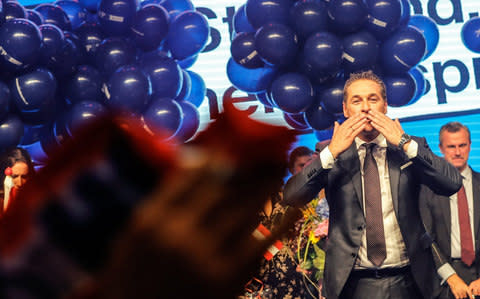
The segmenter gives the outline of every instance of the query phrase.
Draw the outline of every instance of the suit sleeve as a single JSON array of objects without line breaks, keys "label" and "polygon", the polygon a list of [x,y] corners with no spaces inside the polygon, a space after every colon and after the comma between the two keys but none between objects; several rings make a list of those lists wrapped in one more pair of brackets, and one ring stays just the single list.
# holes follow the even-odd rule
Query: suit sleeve
[{"label": "suit sleeve", "polygon": [[424,186],[422,186],[420,199],[419,202],[419,206],[422,219],[426,232],[431,236],[431,242],[430,246],[432,253],[437,273],[440,277],[442,279],[441,284],[443,284],[449,276],[455,273],[455,272],[450,264],[447,256],[440,248],[440,247],[436,241],[437,237],[435,233],[435,224],[436,222],[432,214],[432,208],[431,206],[434,195],[431,190]]},{"label": "suit sleeve", "polygon": [[431,248],[435,264],[437,270],[443,265],[449,261],[446,256],[440,249],[435,241],[436,237],[435,233],[435,222],[431,213],[432,209],[430,205],[432,196],[432,191],[427,188],[426,186],[422,186],[420,199],[419,204],[420,211],[423,223],[427,232],[432,238]]},{"label": "suit sleeve", "polygon": [[449,196],[457,192],[462,185],[462,177],[455,167],[442,158],[434,154],[430,149],[424,138],[415,137],[415,140],[418,144],[418,149],[417,156],[412,159],[419,178],[421,183],[427,186],[434,192],[440,195]]},{"label": "suit sleeve", "polygon": [[298,207],[302,206],[312,200],[325,185],[327,180],[327,176],[329,169],[324,169],[321,162],[320,158],[317,158],[307,165],[297,174],[291,177],[285,185],[283,198],[285,204]]}]

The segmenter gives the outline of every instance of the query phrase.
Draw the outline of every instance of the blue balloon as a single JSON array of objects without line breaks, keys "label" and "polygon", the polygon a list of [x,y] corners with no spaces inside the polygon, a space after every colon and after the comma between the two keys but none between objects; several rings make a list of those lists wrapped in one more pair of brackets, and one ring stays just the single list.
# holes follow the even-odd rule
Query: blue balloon
[{"label": "blue balloon", "polygon": [[32,9],[26,9],[27,15],[27,19],[33,22],[38,26],[43,24],[43,16],[38,12]]},{"label": "blue balloon", "polygon": [[416,86],[415,81],[411,74],[407,73],[403,74],[386,76],[383,79],[386,87],[387,101],[388,105],[394,107],[400,107],[408,104],[413,98],[416,92]]},{"label": "blue balloon", "polygon": [[55,5],[62,8],[65,13],[66,13],[68,18],[70,21],[73,30],[75,30],[79,27],[81,23],[85,21],[87,16],[87,12],[79,2],[72,0],[58,0],[53,4]]},{"label": "blue balloon", "polygon": [[400,26],[402,27],[407,25],[409,22],[409,21],[411,14],[410,9],[410,5],[409,0],[400,0],[402,8],[402,13],[400,18],[399,25]]},{"label": "blue balloon", "polygon": [[270,108],[276,107],[269,95],[268,92],[261,92],[263,93],[259,93],[255,94],[256,99],[262,104],[267,107],[272,107]]},{"label": "blue balloon", "polygon": [[246,6],[245,4],[241,6],[240,6],[236,12],[235,13],[233,19],[233,26],[234,30],[236,33],[247,32],[254,32],[256,31],[253,27],[249,22],[247,18],[245,10],[246,10]]},{"label": "blue balloon", "polygon": [[68,31],[72,30],[72,26],[67,14],[61,7],[48,3],[38,5],[33,9],[38,12],[43,16],[44,20],[44,24],[52,24],[57,26],[64,31],[66,30]]},{"label": "blue balloon", "polygon": [[166,38],[169,26],[169,16],[167,11],[162,6],[154,4],[148,4],[150,5],[143,6],[137,13],[134,19],[133,25],[131,29],[134,41],[137,47],[145,51],[150,51],[159,47],[161,42]]},{"label": "blue balloon", "polygon": [[180,92],[176,98],[174,99],[178,102],[181,101],[190,96],[192,83],[191,80],[190,76],[187,71],[183,70],[182,71],[182,86]]},{"label": "blue balloon", "polygon": [[381,40],[386,38],[395,30],[399,27],[401,17],[402,13],[402,5],[400,0],[366,0],[367,7],[369,12],[367,22],[365,28],[370,32],[377,38]]},{"label": "blue balloon", "polygon": [[72,104],[87,101],[102,101],[102,94],[101,90],[103,82],[102,76],[98,70],[93,67],[89,65],[81,65],[77,67],[77,72],[69,80],[66,85],[66,90],[65,92],[67,101]]},{"label": "blue balloon", "polygon": [[317,77],[327,77],[337,73],[340,69],[342,61],[343,48],[342,43],[334,34],[327,32],[319,32],[310,36],[305,43],[303,51],[303,64],[307,74]]},{"label": "blue balloon", "polygon": [[137,0],[101,0],[99,5],[98,12],[99,22],[102,28],[107,35],[122,36],[129,33],[131,25],[133,24],[134,19],[138,5]]},{"label": "blue balloon", "polygon": [[303,131],[310,130],[310,126],[306,123],[304,117],[304,113],[293,114],[285,113],[284,111],[283,116],[285,121],[293,128],[297,130]]},{"label": "blue balloon", "polygon": [[0,45],[3,49],[1,55],[1,59],[5,67],[11,70],[22,70],[36,63],[38,59],[42,41],[40,32],[37,26],[33,22],[26,19],[14,19],[4,23],[0,28]]},{"label": "blue balloon", "polygon": [[84,64],[89,63],[86,48],[77,35],[72,32],[68,31],[64,31],[64,35],[66,40],[70,40],[71,42],[74,46],[76,55],[77,63],[80,64]]},{"label": "blue balloon", "polygon": [[0,123],[0,149],[4,150],[9,148],[14,147],[19,143],[23,135],[24,127],[22,121],[18,117],[14,115],[10,115]]},{"label": "blue balloon", "polygon": [[19,76],[14,79],[10,84],[10,91],[12,95],[13,102],[23,120],[27,123],[32,124],[36,124],[43,123],[50,119],[55,110],[55,96],[57,88],[57,81],[51,72],[46,69],[40,68]]},{"label": "blue balloon", "polygon": [[48,155],[44,148],[44,146],[40,140],[30,144],[22,144],[18,146],[28,151],[28,153],[29,153],[33,163],[36,164],[43,164],[47,162],[48,160]]},{"label": "blue balloon", "polygon": [[323,130],[314,130],[314,133],[316,137],[319,142],[332,139],[333,133],[333,129],[327,129]]},{"label": "blue balloon", "polygon": [[3,14],[6,22],[7,21],[12,20],[16,18],[27,18],[28,14],[25,8],[18,2],[13,0],[9,0],[4,3],[3,8]]},{"label": "blue balloon", "polygon": [[408,26],[408,27],[401,28],[390,37],[384,41],[380,48],[380,54],[382,66],[387,73],[394,74],[400,74],[408,72],[408,70],[418,64],[424,56],[426,49],[426,42],[422,33],[413,27]]},{"label": "blue balloon", "polygon": [[46,128],[47,126],[43,124],[37,125],[32,125],[24,124],[24,132],[21,140],[18,144],[25,145],[29,145],[38,142],[45,133]]},{"label": "blue balloon", "polygon": [[168,138],[174,136],[182,124],[183,114],[181,106],[175,101],[171,99],[165,98],[154,98],[143,113],[143,119],[147,128],[155,135],[162,137]]},{"label": "blue balloon", "polygon": [[270,88],[270,97],[277,106],[285,112],[290,113],[298,113],[306,111],[308,107],[312,105],[314,98],[314,93],[312,85],[307,77],[298,73],[286,73],[274,79]]},{"label": "blue balloon", "polygon": [[7,116],[10,111],[10,102],[11,104],[10,90],[7,85],[2,81],[0,81],[0,121],[4,120]]},{"label": "blue balloon", "polygon": [[9,88],[3,81],[0,81],[0,121],[3,121],[7,116],[10,111],[11,96]]},{"label": "blue balloon", "polygon": [[435,50],[438,45],[439,41],[439,30],[436,24],[433,19],[427,16],[419,15],[412,15],[408,24],[418,29],[422,33],[425,38],[426,42],[426,51],[424,57],[421,59],[423,60],[427,59]]},{"label": "blue balloon", "polygon": [[366,31],[359,31],[361,32],[354,33],[347,36],[343,39],[343,46],[342,65],[346,73],[351,73],[371,69],[377,62],[379,47],[376,38],[370,33]]},{"label": "blue balloon", "polygon": [[203,79],[199,74],[192,71],[187,71],[188,74],[191,80],[191,91],[189,96],[184,98],[184,101],[192,103],[195,107],[200,107],[204,100],[206,95],[206,87],[205,83]]},{"label": "blue balloon", "polygon": [[206,19],[201,13],[188,11],[180,14],[171,22],[169,31],[166,40],[168,47],[173,57],[181,60],[197,54],[204,49],[207,43],[210,32],[210,28]]},{"label": "blue balloon", "polygon": [[140,6],[141,8],[147,5],[153,4],[160,5],[160,3],[163,1],[161,0],[144,0],[146,1],[141,1]]},{"label": "blue balloon", "polygon": [[48,68],[54,72],[56,76],[60,78],[71,75],[76,71],[77,64],[81,61],[81,53],[74,41],[67,37],[64,32],[65,38],[64,42],[60,53],[48,61]]},{"label": "blue balloon", "polygon": [[255,47],[255,34],[251,32],[244,32],[236,35],[231,43],[230,49],[233,59],[239,64],[246,68],[256,68],[263,67],[264,63],[261,58]]},{"label": "blue balloon", "polygon": [[253,27],[253,28],[258,29],[266,24],[270,24],[274,23],[279,24],[288,24],[289,20],[289,16],[290,10],[293,4],[292,0],[247,0],[245,10],[248,21]]},{"label": "blue balloon", "polygon": [[198,54],[184,59],[182,60],[177,60],[178,65],[183,69],[187,69],[194,65],[198,58]]},{"label": "blue balloon", "polygon": [[473,17],[463,24],[461,31],[461,35],[463,44],[471,51],[476,53],[480,53],[480,37],[477,32],[480,32],[480,17]]},{"label": "blue balloon", "polygon": [[77,103],[72,106],[71,110],[67,113],[66,127],[70,135],[74,136],[75,132],[89,124],[93,121],[97,119],[106,115],[108,111],[106,107],[101,104],[101,103],[93,101],[83,101]]},{"label": "blue balloon", "polygon": [[426,91],[426,87],[427,83],[422,71],[417,67],[410,69],[409,74],[411,75],[415,82],[416,87],[416,91],[414,95],[410,101],[409,100],[408,105],[414,104],[416,102],[424,95]]},{"label": "blue balloon", "polygon": [[187,11],[191,12],[195,10],[194,6],[190,0],[161,0],[160,5],[166,9],[172,20],[180,14]]},{"label": "blue balloon", "polygon": [[95,53],[97,49],[100,44],[105,38],[105,36],[99,24],[94,22],[85,21],[77,28],[76,33],[82,49],[90,60],[94,62]]},{"label": "blue balloon", "polygon": [[131,64],[135,62],[136,56],[136,51],[134,45],[128,40],[118,37],[111,37],[103,40],[98,46],[95,52],[95,65],[100,72],[108,77],[110,75],[121,66]]},{"label": "blue balloon", "polygon": [[157,51],[146,53],[140,58],[140,65],[143,71],[149,76],[152,86],[152,92],[154,97],[164,97],[173,99],[179,95],[182,84],[182,71],[180,67],[173,58],[168,57],[166,53],[157,50]]},{"label": "blue balloon", "polygon": [[318,93],[317,98],[320,102],[322,106],[328,113],[332,114],[336,114],[343,113],[343,89],[345,80],[341,79],[336,81],[332,84],[328,86],[320,92]]},{"label": "blue balloon", "polygon": [[50,60],[53,57],[59,56],[61,52],[64,45],[65,39],[64,35],[62,30],[55,25],[51,24],[43,24],[38,27],[41,33],[42,39],[42,44],[40,52],[41,59],[41,63],[46,65]]},{"label": "blue balloon", "polygon": [[142,112],[146,107],[149,101],[151,93],[149,79],[141,69],[134,65],[127,65],[121,67],[114,72],[103,89],[106,99],[106,104],[111,109],[129,114],[134,114]]},{"label": "blue balloon", "polygon": [[4,10],[4,1],[0,1],[0,25],[4,23],[5,19]]},{"label": "blue balloon", "polygon": [[305,119],[307,124],[315,130],[323,130],[331,127],[335,121],[335,117],[331,114],[325,111],[321,105],[317,104],[318,105],[312,105],[305,113]]},{"label": "blue balloon", "polygon": [[296,33],[287,26],[282,24],[267,24],[258,29],[255,35],[255,43],[254,45],[261,58],[265,63],[276,66],[285,66],[292,63],[296,56],[299,48]]},{"label": "blue balloon", "polygon": [[83,7],[89,11],[89,12],[93,12],[93,13],[97,12],[100,1],[101,0],[79,0],[79,2],[82,6]]},{"label": "blue balloon", "polygon": [[320,31],[326,31],[327,29],[328,19],[326,5],[324,2],[318,1],[297,1],[294,5],[290,12],[290,22],[292,27],[300,38],[304,40],[314,33]]},{"label": "blue balloon", "polygon": [[366,22],[368,13],[367,8],[363,0],[330,0],[328,7],[328,15],[332,30],[339,33],[351,33],[359,30]]},{"label": "blue balloon", "polygon": [[227,75],[231,83],[238,89],[244,91],[248,93],[257,93],[264,92],[269,86],[276,74],[276,69],[268,66],[261,68],[253,69],[249,69],[245,68],[238,64],[230,57],[227,64]]},{"label": "blue balloon", "polygon": [[178,140],[185,142],[192,138],[198,130],[200,123],[200,116],[198,111],[196,107],[192,103],[184,101],[180,101],[179,104],[182,110],[183,114],[183,119],[179,129],[178,130],[175,135]]}]

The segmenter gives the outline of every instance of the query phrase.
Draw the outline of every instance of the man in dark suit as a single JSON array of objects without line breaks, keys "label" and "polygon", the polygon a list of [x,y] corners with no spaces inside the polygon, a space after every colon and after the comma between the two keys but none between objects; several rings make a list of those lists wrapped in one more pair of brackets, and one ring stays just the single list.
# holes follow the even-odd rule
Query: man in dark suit
[{"label": "man in dark suit", "polygon": [[438,193],[448,196],[456,192],[461,187],[461,176],[453,166],[431,152],[424,138],[411,137],[405,134],[398,120],[394,121],[385,115],[387,111],[387,101],[384,83],[370,71],[351,75],[349,80],[345,83],[343,109],[346,120],[341,124],[335,123],[333,135],[330,144],[320,152],[320,156],[287,182],[284,192],[284,198],[287,204],[299,206],[311,200],[324,187],[330,208],[329,237],[327,248],[323,290],[327,298],[430,298],[434,285],[435,272],[430,246],[430,241],[421,222],[418,199],[421,183],[426,184]]},{"label": "man in dark suit", "polygon": [[449,197],[436,194],[428,188],[423,189],[420,201],[421,213],[428,231],[432,236],[436,244],[432,251],[437,268],[437,272],[442,280],[441,286],[436,293],[436,297],[444,299],[453,298],[471,298],[475,295],[480,295],[480,281],[479,277],[480,265],[479,259],[474,257],[480,252],[479,234],[480,228],[480,173],[473,171],[468,165],[468,161],[471,144],[470,132],[468,128],[459,122],[450,122],[441,127],[439,135],[439,147],[446,160],[458,169],[463,178],[463,188],[457,193]]}]

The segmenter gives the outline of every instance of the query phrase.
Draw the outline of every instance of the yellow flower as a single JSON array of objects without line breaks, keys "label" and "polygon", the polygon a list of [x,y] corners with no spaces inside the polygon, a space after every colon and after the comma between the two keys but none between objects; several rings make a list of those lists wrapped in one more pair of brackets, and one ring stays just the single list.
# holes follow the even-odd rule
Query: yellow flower
[{"label": "yellow flower", "polygon": [[309,241],[313,243],[314,244],[316,244],[320,239],[317,237],[315,235],[313,231],[310,231],[309,236]]}]

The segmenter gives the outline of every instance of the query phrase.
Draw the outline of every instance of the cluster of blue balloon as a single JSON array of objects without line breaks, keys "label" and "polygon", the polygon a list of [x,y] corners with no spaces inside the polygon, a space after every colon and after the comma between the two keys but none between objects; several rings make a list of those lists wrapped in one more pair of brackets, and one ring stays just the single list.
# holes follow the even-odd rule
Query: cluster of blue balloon
[{"label": "cluster of blue balloon", "polygon": [[0,1],[0,152],[9,147],[22,146],[30,152],[35,163],[42,165],[52,149],[62,144],[66,139],[71,138],[76,130],[93,119],[109,113],[124,113],[141,119],[148,130],[157,138],[177,138],[182,141],[190,139],[199,128],[199,114],[197,109],[205,99],[206,87],[201,75],[189,70],[207,43],[210,28],[205,17],[196,11],[190,0],[149,0],[139,3],[135,0],[59,0],[53,3],[40,4],[32,9],[27,9],[14,0]]},{"label": "cluster of blue balloon", "polygon": [[248,0],[235,13],[233,22],[235,32],[231,45],[231,55],[227,67],[227,74],[232,84],[238,89],[255,95],[262,104],[281,109],[288,124],[298,130],[314,129],[319,140],[330,138],[333,121],[342,119],[343,86],[350,73],[371,69],[384,79],[387,89],[388,105],[397,107],[415,103],[425,92],[425,80],[421,71],[416,68],[417,64],[431,55],[438,44],[439,36],[438,28],[431,18],[421,15],[410,16],[409,0]]}]

